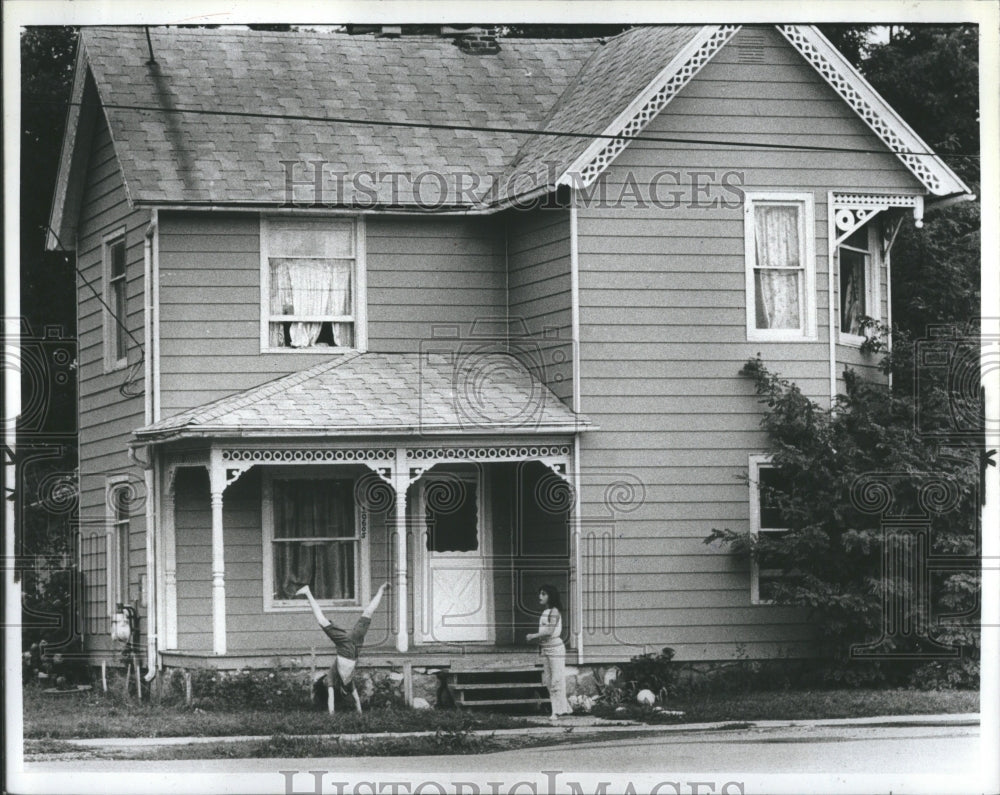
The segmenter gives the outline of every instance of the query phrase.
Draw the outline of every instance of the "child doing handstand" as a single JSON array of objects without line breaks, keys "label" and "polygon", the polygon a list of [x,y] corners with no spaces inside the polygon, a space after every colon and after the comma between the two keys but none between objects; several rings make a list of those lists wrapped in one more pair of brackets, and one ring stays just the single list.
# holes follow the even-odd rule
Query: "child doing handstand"
[{"label": "child doing handstand", "polygon": [[327,703],[329,713],[334,714],[334,703],[335,687],[339,687],[342,693],[353,698],[357,712],[362,713],[360,697],[353,679],[359,653],[373,616],[389,584],[385,583],[379,587],[373,598],[364,609],[360,618],[349,632],[333,624],[323,613],[308,585],[301,587],[295,594],[305,596],[319,625],[336,646],[336,656],[327,676]]}]

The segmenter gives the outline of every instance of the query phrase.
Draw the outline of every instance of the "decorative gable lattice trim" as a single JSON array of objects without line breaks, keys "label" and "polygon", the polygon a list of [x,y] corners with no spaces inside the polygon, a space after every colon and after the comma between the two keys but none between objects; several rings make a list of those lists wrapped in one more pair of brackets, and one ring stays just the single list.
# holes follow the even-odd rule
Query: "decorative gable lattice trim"
[{"label": "decorative gable lattice trim", "polygon": [[650,84],[643,93],[621,113],[601,135],[618,136],[610,139],[600,139],[591,144],[558,180],[557,184],[585,187],[593,183],[615,158],[648,124],[732,37],[740,29],[741,25],[722,25],[705,27]]},{"label": "decorative gable lattice trim", "polygon": [[778,30],[789,42],[861,118],[927,189],[936,196],[970,191],[968,187],[935,155],[927,145],[828,42],[813,26],[795,25],[777,25]]}]

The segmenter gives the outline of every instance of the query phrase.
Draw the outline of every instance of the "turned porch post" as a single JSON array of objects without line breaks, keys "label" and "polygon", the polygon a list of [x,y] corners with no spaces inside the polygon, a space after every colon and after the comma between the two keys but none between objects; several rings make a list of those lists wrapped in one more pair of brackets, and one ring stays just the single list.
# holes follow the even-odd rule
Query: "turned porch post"
[{"label": "turned porch post", "polygon": [[406,652],[408,648],[408,635],[407,552],[407,517],[406,502],[409,483],[409,470],[405,447],[397,447],[393,470],[393,484],[395,491],[396,572],[395,579],[397,626],[396,647],[399,652]]},{"label": "turned porch post", "polygon": [[223,518],[223,497],[226,485],[226,473],[221,457],[221,451],[213,448],[210,463],[210,476],[212,531],[212,556],[211,560],[212,580],[212,606],[213,650],[216,655],[226,655],[226,609]]}]

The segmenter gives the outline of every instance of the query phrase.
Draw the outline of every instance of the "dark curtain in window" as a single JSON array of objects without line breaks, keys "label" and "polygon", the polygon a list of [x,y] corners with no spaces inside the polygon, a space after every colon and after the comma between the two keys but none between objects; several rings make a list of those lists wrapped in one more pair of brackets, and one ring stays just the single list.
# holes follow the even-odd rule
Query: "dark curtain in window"
[{"label": "dark curtain in window", "polygon": [[274,582],[275,598],[290,599],[301,585],[308,583],[317,599],[355,599],[355,515],[352,483],[348,481],[310,480],[274,480]]}]

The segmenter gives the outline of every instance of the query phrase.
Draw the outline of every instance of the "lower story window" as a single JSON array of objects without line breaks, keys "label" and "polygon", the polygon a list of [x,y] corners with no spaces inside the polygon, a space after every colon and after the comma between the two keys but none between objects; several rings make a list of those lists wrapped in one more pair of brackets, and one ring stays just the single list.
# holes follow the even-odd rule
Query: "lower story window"
[{"label": "lower story window", "polygon": [[[770,464],[769,459],[763,456],[752,456],[750,462],[750,522],[751,532],[759,536],[780,536],[788,533],[788,522],[783,509],[784,498],[787,494],[787,488],[779,469]],[[765,604],[773,601],[774,587],[783,580],[784,573],[774,555],[761,548],[751,562],[751,604]]]},{"label": "lower story window", "polygon": [[294,600],[297,589],[307,584],[318,601],[355,602],[358,596],[360,549],[359,523],[354,497],[354,481],[345,479],[280,479],[274,478],[271,490],[272,537],[270,542],[272,570],[270,587],[274,601]]}]

